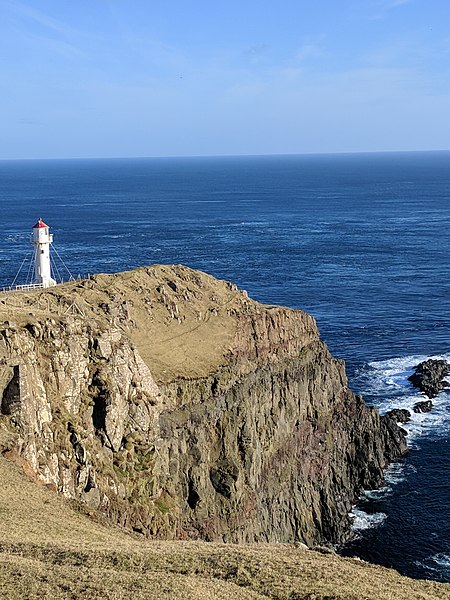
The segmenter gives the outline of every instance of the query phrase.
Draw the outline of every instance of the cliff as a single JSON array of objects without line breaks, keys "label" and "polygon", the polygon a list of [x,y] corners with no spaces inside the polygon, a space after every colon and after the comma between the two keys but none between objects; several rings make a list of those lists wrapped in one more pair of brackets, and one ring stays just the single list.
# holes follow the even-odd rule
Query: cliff
[{"label": "cliff", "polygon": [[309,545],[344,540],[348,531],[348,512],[363,488],[380,486],[386,464],[406,451],[404,436],[393,419],[381,417],[348,389],[343,362],[334,359],[321,341],[313,318],[301,311],[256,303],[233,285],[181,266],[155,266],[113,275],[100,275],[47,290],[0,296],[0,448],[42,482],[71,498],[79,499],[127,527],[153,537],[249,542],[256,541],[283,542],[302,541]]}]

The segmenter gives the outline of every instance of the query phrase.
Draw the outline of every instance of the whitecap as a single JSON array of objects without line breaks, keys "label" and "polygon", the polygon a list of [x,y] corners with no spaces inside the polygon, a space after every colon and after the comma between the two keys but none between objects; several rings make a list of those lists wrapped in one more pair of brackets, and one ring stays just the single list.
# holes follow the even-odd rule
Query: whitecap
[{"label": "whitecap", "polygon": [[450,555],[448,554],[440,553],[431,557],[431,560],[437,564],[438,566],[443,567],[449,570],[450,570]]},{"label": "whitecap", "polygon": [[366,490],[364,491],[364,495],[367,499],[372,500],[379,500],[384,498],[392,494],[393,490],[392,486],[387,485],[384,486],[378,489],[372,490]]},{"label": "whitecap", "polygon": [[386,514],[381,512],[377,513],[367,513],[359,508],[355,506],[349,514],[349,515],[352,520],[352,530],[356,531],[361,531],[377,527],[387,518]]},{"label": "whitecap", "polygon": [[406,479],[408,475],[417,471],[416,466],[403,462],[395,462],[391,463],[385,471],[385,482],[390,486],[394,486],[402,482]]},{"label": "whitecap", "polygon": [[[413,408],[416,403],[424,399],[424,395],[409,382],[408,378],[413,372],[416,365],[430,357],[421,355],[411,355],[403,357],[395,357],[387,360],[370,362],[356,374],[352,387],[365,397],[379,409],[381,415],[394,408],[407,409],[411,414],[411,420],[401,426],[408,432],[408,443],[410,447],[415,447],[415,441],[422,436],[430,434],[437,435],[447,434],[450,427],[450,391],[442,391],[433,400],[433,410],[428,413],[414,413]],[[434,355],[430,358],[437,359],[443,359],[450,363],[450,354]]]},{"label": "whitecap", "polygon": [[438,553],[428,557],[422,561],[415,561],[415,564],[421,567],[423,567],[427,570],[435,573],[439,573],[442,577],[443,574],[446,578],[450,576],[450,555],[443,553]]}]

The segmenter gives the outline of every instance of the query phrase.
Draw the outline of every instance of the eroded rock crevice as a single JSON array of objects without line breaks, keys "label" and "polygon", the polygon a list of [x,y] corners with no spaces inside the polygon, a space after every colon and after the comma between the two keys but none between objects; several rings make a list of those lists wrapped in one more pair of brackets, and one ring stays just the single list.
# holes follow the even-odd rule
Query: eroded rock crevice
[{"label": "eroded rock crevice", "polygon": [[97,371],[94,375],[88,389],[91,396],[93,405],[92,416],[92,423],[96,432],[106,434],[106,426],[107,410],[110,403],[110,399],[108,395],[107,387]]},{"label": "eroded rock crevice", "polygon": [[1,399],[1,414],[11,416],[17,415],[20,410],[20,376],[19,365],[12,366],[12,376],[3,391]]}]

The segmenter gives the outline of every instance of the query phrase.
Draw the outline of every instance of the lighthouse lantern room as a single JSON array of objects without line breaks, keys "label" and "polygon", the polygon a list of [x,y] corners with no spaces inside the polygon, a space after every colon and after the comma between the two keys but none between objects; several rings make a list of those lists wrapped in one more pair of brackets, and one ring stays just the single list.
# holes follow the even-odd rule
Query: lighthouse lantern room
[{"label": "lighthouse lantern room", "polygon": [[43,221],[40,217],[32,230],[32,234],[31,241],[35,248],[34,257],[34,283],[40,285],[45,288],[56,285],[56,281],[51,276],[50,249],[50,245],[53,241],[53,236],[50,232],[49,226],[43,222]]}]

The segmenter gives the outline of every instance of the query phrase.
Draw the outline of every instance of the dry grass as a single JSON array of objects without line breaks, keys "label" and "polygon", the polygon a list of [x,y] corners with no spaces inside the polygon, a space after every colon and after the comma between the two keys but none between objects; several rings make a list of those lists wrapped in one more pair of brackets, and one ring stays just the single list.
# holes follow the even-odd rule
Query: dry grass
[{"label": "dry grass", "polygon": [[[22,326],[35,320],[54,319],[64,321],[72,316],[78,318],[82,317],[101,326],[109,326],[112,320],[129,335],[157,380],[168,381],[180,376],[189,377],[207,376],[222,364],[234,338],[238,320],[237,316],[245,305],[257,305],[254,301],[248,299],[229,284],[204,273],[175,265],[154,265],[148,268],[141,268],[113,275],[99,274],[92,279],[68,283],[44,290],[36,290],[28,292],[11,292],[0,294],[0,321],[7,321],[14,325]],[[128,327],[133,322],[135,327]]]},{"label": "dry grass", "polygon": [[[326,555],[290,545],[228,545],[199,542],[150,542],[105,523],[101,517],[69,502],[28,478],[17,465],[0,458],[0,598],[17,599],[180,599],[211,599],[348,600],[450,599],[450,585],[415,581],[399,576],[396,572],[330,554]],[[207,374],[221,366],[236,333],[239,313],[251,308],[253,302],[227,284],[187,269],[159,266],[115,276],[97,275],[94,281],[75,282],[43,292],[0,295],[0,318],[18,326],[48,318],[62,321],[81,316],[106,328],[111,317],[104,305],[117,312],[115,318],[132,340],[158,380],[169,381],[175,376],[193,377]],[[121,321],[119,312],[124,305],[130,317]]]},{"label": "dry grass", "polygon": [[236,334],[241,331],[242,318],[250,314],[256,315],[268,311],[271,316],[279,311],[286,311],[298,321],[305,319],[314,329],[314,335],[318,337],[312,317],[281,307],[262,305],[248,297],[234,285],[181,265],[153,265],[115,274],[97,274],[92,279],[68,283],[44,290],[0,293],[0,323],[9,322],[8,328],[19,328],[31,323],[52,319],[63,324],[72,319],[95,326],[97,333],[114,325],[130,338],[157,382],[169,383],[178,378],[208,377],[229,361],[230,351],[236,350]]},{"label": "dry grass", "polygon": [[0,597],[11,599],[88,599],[92,598],[119,599],[254,599],[268,598],[292,600],[373,599],[387,600],[408,599],[450,599],[450,585],[415,581],[402,577],[393,571],[331,554],[325,555],[300,547],[264,544],[243,546],[192,542],[148,542],[114,527],[102,524],[100,517],[75,506],[49,490],[33,482],[14,464],[0,457]]}]

